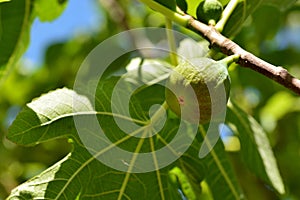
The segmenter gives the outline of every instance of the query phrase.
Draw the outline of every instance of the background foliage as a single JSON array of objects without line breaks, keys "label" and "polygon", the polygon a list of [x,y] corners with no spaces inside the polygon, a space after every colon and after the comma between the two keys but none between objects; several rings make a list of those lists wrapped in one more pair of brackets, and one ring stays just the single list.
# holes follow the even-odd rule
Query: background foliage
[{"label": "background foliage", "polygon": [[[99,1],[99,6],[104,19],[97,33],[81,35],[76,37],[69,38],[65,41],[51,44],[46,50],[43,63],[33,71],[25,72],[24,62],[17,62],[29,44],[29,37],[30,25],[37,16],[42,21],[53,20],[60,15],[68,4],[66,1],[50,1],[55,3],[48,6],[47,1],[13,0],[9,2],[0,3],[0,16],[8,16],[8,9],[13,9],[17,14],[10,17],[11,21],[2,20],[1,24],[9,29],[3,29],[0,35],[0,85],[1,89],[0,98],[0,131],[1,135],[0,152],[0,181],[0,199],[7,197],[11,190],[18,185],[44,170],[65,156],[70,151],[71,146],[65,138],[40,144],[34,147],[26,147],[18,146],[8,141],[5,137],[9,125],[20,109],[34,98],[53,89],[65,87],[72,88],[77,70],[85,57],[97,44],[110,36],[128,28],[155,26],[164,26],[164,17],[136,1],[123,0],[114,2],[119,6],[112,8],[103,1]],[[300,174],[299,170],[300,166],[300,98],[288,90],[257,73],[240,67],[236,66],[229,69],[232,81],[231,98],[239,103],[240,107],[261,123],[269,138],[287,190],[287,196],[281,199],[300,199]],[[293,4],[289,1],[269,1],[265,4],[261,4],[242,26],[234,39],[240,46],[271,63],[286,67],[295,77],[300,77],[300,42],[299,38],[300,30],[300,2]],[[230,156],[239,181],[245,194],[250,199],[278,199],[273,190],[244,167],[236,152],[231,152]],[[117,67],[122,68],[130,59],[126,57]],[[53,12],[43,12],[50,7]],[[176,29],[184,31],[181,27],[175,26]],[[119,12],[112,12],[112,9],[119,9]],[[16,24],[14,26],[5,24]]]}]

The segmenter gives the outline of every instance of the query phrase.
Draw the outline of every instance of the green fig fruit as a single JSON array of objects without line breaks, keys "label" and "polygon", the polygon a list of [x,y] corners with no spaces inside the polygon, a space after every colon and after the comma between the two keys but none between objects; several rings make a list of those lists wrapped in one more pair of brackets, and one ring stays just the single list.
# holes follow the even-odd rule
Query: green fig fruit
[{"label": "green fig fruit", "polygon": [[217,0],[204,0],[198,5],[196,13],[197,17],[197,19],[205,23],[215,25],[218,20],[219,20],[221,16],[223,11],[223,7],[221,3]]},{"label": "green fig fruit", "polygon": [[153,0],[160,4],[174,11],[176,11],[176,0]]},{"label": "green fig fruit", "polygon": [[[182,62],[178,65],[170,75],[167,81],[165,93],[166,101],[170,109],[181,118],[192,123],[198,123],[203,124],[209,122],[213,113],[217,115],[223,113],[226,109],[226,105],[229,97],[230,85],[230,78],[227,69],[228,59],[224,59],[219,62],[209,58],[193,58],[188,61]],[[229,62],[233,62],[231,58]]]},{"label": "green fig fruit", "polygon": [[186,13],[187,11],[187,5],[188,7],[186,0],[176,0],[177,5],[182,11]]}]

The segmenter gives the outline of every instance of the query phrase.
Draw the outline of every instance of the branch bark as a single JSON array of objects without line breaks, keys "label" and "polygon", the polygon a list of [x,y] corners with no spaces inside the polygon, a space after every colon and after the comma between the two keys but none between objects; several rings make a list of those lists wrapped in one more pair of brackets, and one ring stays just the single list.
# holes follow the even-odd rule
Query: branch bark
[{"label": "branch bark", "polygon": [[280,66],[276,66],[269,63],[263,60],[248,52],[242,48],[237,44],[231,40],[227,38],[217,31],[213,26],[209,26],[200,22],[196,20],[192,17],[188,15],[184,16],[189,18],[188,22],[186,27],[196,32],[201,35],[210,42],[211,46],[219,48],[224,54],[229,55],[236,54],[241,56],[237,63],[244,67],[249,68],[258,72],[282,85],[300,95],[300,80],[292,76],[287,70]]}]

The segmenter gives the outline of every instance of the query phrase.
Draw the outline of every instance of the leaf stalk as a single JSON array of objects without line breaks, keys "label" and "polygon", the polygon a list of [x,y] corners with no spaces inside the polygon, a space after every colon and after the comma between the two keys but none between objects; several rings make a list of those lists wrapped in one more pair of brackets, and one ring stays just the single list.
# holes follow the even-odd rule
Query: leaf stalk
[{"label": "leaf stalk", "polygon": [[215,26],[215,29],[219,31],[220,32],[222,32],[226,24],[233,12],[237,6],[240,0],[230,0],[230,1],[222,13],[221,19],[219,20]]}]

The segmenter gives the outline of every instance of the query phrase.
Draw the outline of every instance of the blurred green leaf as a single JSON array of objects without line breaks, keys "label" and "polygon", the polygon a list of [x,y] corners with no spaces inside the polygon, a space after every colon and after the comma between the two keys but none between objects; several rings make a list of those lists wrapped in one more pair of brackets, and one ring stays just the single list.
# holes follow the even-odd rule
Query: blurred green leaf
[{"label": "blurred green leaf", "polygon": [[247,114],[236,105],[235,103],[231,102],[229,106],[228,113],[228,122],[230,126],[234,126],[233,130],[236,130],[240,139],[241,145],[241,152],[242,158],[245,163],[250,170],[256,174],[259,178],[263,180],[271,186],[280,194],[284,194],[285,190],[283,182],[280,174],[278,168],[275,157],[271,148],[270,143],[266,134],[260,125],[256,122],[254,118]]},{"label": "blurred green leaf", "polygon": [[29,36],[28,34],[30,23],[30,10],[31,0],[15,0],[7,2],[0,4],[0,22],[1,26],[0,31],[0,84],[2,76],[14,66],[25,50],[27,46]]},{"label": "blurred green leaf", "polygon": [[277,7],[278,8],[282,11],[283,11],[289,8],[298,1],[296,0],[264,0],[263,3],[266,4],[272,5]]},{"label": "blurred green leaf", "polygon": [[228,21],[225,26],[223,31],[222,32],[225,36],[230,37],[232,37],[236,35],[241,29],[243,25],[243,24],[249,15],[251,15],[255,10],[255,9],[259,7],[262,2],[262,0],[253,0],[249,1],[243,0],[239,0],[239,2],[237,6],[234,11],[229,18]]},{"label": "blurred green leaf", "polygon": [[275,94],[268,100],[265,106],[261,109],[260,114],[260,118],[262,122],[263,127],[270,131],[273,131],[276,126],[278,120],[279,120],[285,115],[290,112],[295,111],[293,110],[297,108],[299,109],[300,108],[300,104],[296,102],[296,98],[288,92],[283,91]]},{"label": "blurred green leaf", "polygon": [[230,0],[219,0],[222,4],[224,6],[228,4]]},{"label": "blurred green leaf", "polygon": [[187,1],[188,8],[187,13],[193,16],[194,17],[196,17],[196,11],[197,7],[202,0],[197,1],[193,0],[187,0],[186,3]]},{"label": "blurred green leaf", "polygon": [[0,0],[0,3],[7,2],[11,1],[9,0]]},{"label": "blurred green leaf", "polygon": [[35,0],[34,3],[35,12],[39,19],[44,22],[47,21],[51,21],[60,16],[66,7],[67,5],[68,0]]},{"label": "blurred green leaf", "polygon": [[176,0],[153,0],[156,1],[158,3],[159,3],[168,8],[174,11],[176,11]]},{"label": "blurred green leaf", "polygon": [[[270,6],[261,6],[254,12],[253,17],[253,27],[256,29],[257,33],[257,39],[260,41],[264,41],[267,39],[273,38],[276,33],[277,33],[280,26],[281,17],[280,12],[277,8]],[[268,24],[268,27],[266,27],[266,24]],[[269,17],[264,17],[267,16]]]}]

